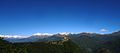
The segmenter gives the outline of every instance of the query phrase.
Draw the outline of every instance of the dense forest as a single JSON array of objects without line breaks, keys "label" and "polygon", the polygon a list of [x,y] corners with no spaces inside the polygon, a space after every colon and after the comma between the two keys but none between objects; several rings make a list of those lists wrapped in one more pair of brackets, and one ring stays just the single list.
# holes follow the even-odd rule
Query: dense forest
[{"label": "dense forest", "polygon": [[58,41],[44,42],[32,42],[18,43],[11,43],[7,41],[3,40],[3,38],[1,38],[0,41],[0,53],[84,53],[82,52],[83,50],[79,48],[81,47],[78,46],[70,40],[64,42],[62,41]]}]

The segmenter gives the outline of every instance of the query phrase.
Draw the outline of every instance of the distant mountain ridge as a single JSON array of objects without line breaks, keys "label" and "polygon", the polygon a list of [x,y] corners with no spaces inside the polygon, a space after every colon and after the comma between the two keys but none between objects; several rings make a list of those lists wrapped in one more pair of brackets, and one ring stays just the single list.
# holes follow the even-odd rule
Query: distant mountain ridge
[{"label": "distant mountain ridge", "polygon": [[[103,34],[91,33],[86,32],[80,33],[70,33],[66,32],[62,33],[51,34],[45,33],[38,33],[34,34],[31,36],[22,36],[24,37],[20,36],[12,36],[14,37],[10,36],[6,35],[8,36],[3,35],[5,36],[2,35],[0,36],[5,38],[3,39],[11,42],[29,42],[42,41],[40,42],[45,41],[54,41],[63,40],[65,36],[67,36],[74,40],[74,38],[78,38],[78,39],[82,37],[80,36],[86,36],[90,37],[88,36],[92,37],[96,37],[97,38],[99,34],[100,35],[101,35],[101,37],[103,36],[102,35],[105,35],[107,35],[100,39],[104,40],[102,39],[106,39],[105,38],[107,36],[108,35],[113,35],[114,33],[114,37],[116,35],[117,37],[120,33],[120,30],[119,32],[115,32],[111,34]],[[100,38],[98,38],[99,40]]]},{"label": "distant mountain ridge", "polygon": [[[65,34],[61,34],[57,33],[59,34],[47,35],[43,34],[45,35],[40,35],[36,34],[38,35],[33,35],[29,37],[25,38],[14,38],[8,39],[3,37],[4,40],[7,40],[13,42],[12,44],[14,45],[15,42],[15,45],[20,46],[22,46],[21,43],[25,45],[27,44],[25,43],[29,43],[30,45],[28,46],[32,47],[36,47],[34,48],[35,50],[38,46],[35,45],[39,45],[40,47],[41,43],[43,43],[47,44],[46,43],[50,45],[52,44],[53,45],[52,48],[56,47],[56,45],[58,45],[60,46],[58,49],[62,50],[63,51],[65,50],[60,49],[60,48],[61,46],[59,45],[65,45],[63,43],[70,41],[74,43],[75,43],[76,46],[77,44],[77,48],[80,47],[82,51],[85,51],[82,53],[120,53],[120,31],[117,31],[119,32],[115,32],[110,34],[105,34],[89,33],[85,33],[87,32],[74,34],[70,33]],[[67,44],[62,48],[66,48],[65,46],[70,45],[68,44]],[[1,40],[4,42],[7,42],[5,41]],[[71,46],[72,48],[74,44]],[[39,42],[40,44],[40,45],[38,44]],[[48,48],[51,47],[51,46],[48,47]],[[39,49],[43,50],[40,48],[39,48]],[[37,51],[39,51],[38,48]],[[55,51],[58,52],[58,51],[59,50]],[[71,50],[70,50],[71,52],[73,51]],[[45,44],[41,44],[43,45]],[[68,48],[70,47],[66,47]]]}]

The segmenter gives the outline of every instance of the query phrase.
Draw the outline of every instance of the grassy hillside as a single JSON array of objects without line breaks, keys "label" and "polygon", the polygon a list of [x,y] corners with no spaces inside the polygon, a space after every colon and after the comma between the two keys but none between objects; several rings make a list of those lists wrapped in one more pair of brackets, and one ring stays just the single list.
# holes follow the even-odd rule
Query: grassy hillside
[{"label": "grassy hillside", "polygon": [[85,35],[79,36],[78,34],[78,37],[71,37],[72,41],[76,43],[77,45],[81,46],[81,49],[82,47],[85,52],[86,53],[120,53],[120,36],[118,33],[117,36],[114,32],[114,34],[103,35],[97,34],[95,36]]}]

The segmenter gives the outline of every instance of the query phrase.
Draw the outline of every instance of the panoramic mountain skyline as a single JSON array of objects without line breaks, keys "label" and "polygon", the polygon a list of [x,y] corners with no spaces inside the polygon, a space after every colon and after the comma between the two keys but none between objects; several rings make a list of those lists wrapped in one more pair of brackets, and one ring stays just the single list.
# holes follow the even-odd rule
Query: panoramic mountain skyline
[{"label": "panoramic mountain skyline", "polygon": [[119,0],[0,0],[0,34],[13,34],[30,35],[36,33],[49,33],[66,32],[87,32],[104,33],[111,33],[115,31],[119,31],[120,29],[120,10],[120,5]]}]

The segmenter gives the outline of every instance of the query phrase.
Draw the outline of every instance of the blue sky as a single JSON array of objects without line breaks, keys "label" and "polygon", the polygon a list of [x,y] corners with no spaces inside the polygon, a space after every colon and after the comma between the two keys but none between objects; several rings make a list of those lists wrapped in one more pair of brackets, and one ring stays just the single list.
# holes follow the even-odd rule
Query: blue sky
[{"label": "blue sky", "polygon": [[39,32],[44,33],[48,33],[65,32],[92,32],[101,33],[100,29],[105,29],[108,31],[104,33],[110,33],[114,31],[120,30],[120,1],[118,0],[0,0],[0,34],[18,34],[31,35],[31,34]]}]

